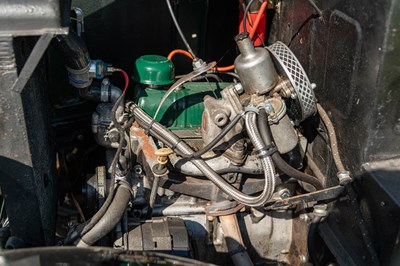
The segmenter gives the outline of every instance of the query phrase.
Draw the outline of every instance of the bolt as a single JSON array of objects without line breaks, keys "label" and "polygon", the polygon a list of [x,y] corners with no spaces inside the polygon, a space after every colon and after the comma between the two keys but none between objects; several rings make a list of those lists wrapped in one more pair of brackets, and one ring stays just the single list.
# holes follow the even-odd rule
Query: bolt
[{"label": "bolt", "polygon": [[307,260],[306,256],[302,255],[299,255],[299,259],[301,263],[306,263],[307,261]]},{"label": "bolt", "polygon": [[138,175],[141,175],[143,172],[143,170],[141,166],[139,165],[135,165],[133,168],[134,172]]},{"label": "bolt", "polygon": [[109,131],[108,134],[108,138],[109,138],[111,142],[115,143],[119,142],[119,137],[120,137],[119,133],[117,129],[113,129]]},{"label": "bolt", "polygon": [[110,83],[109,79],[108,78],[104,78],[102,81],[102,85],[104,86],[108,86]]},{"label": "bolt", "polygon": [[311,87],[314,91],[316,89],[317,85],[315,83],[311,83]]},{"label": "bolt", "polygon": [[269,114],[274,113],[274,109],[271,103],[267,102],[264,104],[264,107],[267,113]]},{"label": "bolt", "polygon": [[202,59],[196,58],[194,60],[193,58],[193,63],[192,63],[194,71],[195,70],[197,70],[205,66],[206,64]]},{"label": "bolt", "polygon": [[279,197],[282,199],[289,198],[290,196],[290,191],[286,188],[285,188],[279,191]]},{"label": "bolt", "polygon": [[84,135],[80,134],[77,136],[77,140],[79,141],[83,141],[85,139]]},{"label": "bolt", "polygon": [[300,220],[301,220],[305,222],[306,222],[310,220],[309,216],[306,214],[300,214],[299,216]]},{"label": "bolt", "polygon": [[290,196],[290,194],[285,192],[286,193],[283,193],[280,195],[281,199],[289,198]]},{"label": "bolt", "polygon": [[239,152],[243,151],[244,149],[245,151],[245,146],[243,142],[237,142],[232,146],[232,150]]},{"label": "bolt", "polygon": [[234,88],[237,94],[239,94],[239,95],[243,93],[244,91],[244,89],[241,83],[236,83],[238,84],[235,84]]}]

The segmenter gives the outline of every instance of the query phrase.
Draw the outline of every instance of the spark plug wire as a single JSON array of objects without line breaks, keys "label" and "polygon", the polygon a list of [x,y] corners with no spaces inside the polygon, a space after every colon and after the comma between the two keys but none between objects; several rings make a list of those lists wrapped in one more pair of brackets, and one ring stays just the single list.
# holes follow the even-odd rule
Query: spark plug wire
[{"label": "spark plug wire", "polygon": [[251,27],[250,35],[250,39],[254,39],[252,38],[254,37],[259,24],[261,20],[262,16],[266,9],[268,5],[268,0],[265,0],[262,4],[259,11],[255,21],[254,22],[252,29]]},{"label": "spark plug wire", "polygon": [[[250,32],[249,36],[251,40],[253,39],[256,32],[259,24],[261,20],[262,16],[266,9],[268,5],[268,0],[265,0],[262,4],[259,11],[255,21],[254,22]],[[248,11],[253,1],[251,1],[247,6],[244,14],[244,18],[243,22],[244,32],[247,32],[247,21],[246,19],[248,15]],[[221,67],[216,67],[215,70],[219,72],[225,72],[233,70],[236,67],[233,65],[229,65],[231,66]]]}]

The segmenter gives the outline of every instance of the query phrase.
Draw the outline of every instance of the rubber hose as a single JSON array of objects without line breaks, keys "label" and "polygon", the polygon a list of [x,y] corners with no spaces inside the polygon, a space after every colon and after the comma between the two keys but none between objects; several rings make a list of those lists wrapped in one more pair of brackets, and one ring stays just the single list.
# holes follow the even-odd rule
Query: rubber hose
[{"label": "rubber hose", "polygon": [[196,58],[196,56],[191,48],[191,47],[186,38],[177,20],[170,2],[170,0],[166,0],[167,5],[172,19],[179,34],[182,40],[188,51],[192,56],[194,58]]},{"label": "rubber hose", "polygon": [[[232,186],[223,178],[216,173],[201,159],[192,159],[193,164],[211,181],[225,193],[238,202],[248,206],[260,206],[268,200],[268,193],[271,188],[267,186],[268,182],[267,176],[269,178],[275,175],[273,168],[273,166],[266,161],[262,165],[268,167],[264,169],[266,180],[262,194],[258,196],[250,196],[243,193]],[[177,136],[159,123],[154,121],[151,117],[138,106],[132,102],[131,109],[136,120],[141,127],[148,130],[153,137],[161,136],[161,140],[167,145],[173,149],[178,151],[183,154],[188,155],[193,154],[193,150],[183,141]],[[256,128],[253,124],[250,129]]]},{"label": "rubber hose", "polygon": [[[246,129],[252,143],[255,149],[258,153],[265,150],[265,145],[263,141],[257,126],[257,117],[256,113],[251,112],[246,114]],[[271,157],[260,154],[261,155],[261,159],[262,166],[265,172],[265,183],[266,181],[265,187],[268,188],[268,199],[271,198],[275,189],[275,171],[273,163]]]},{"label": "rubber hose", "polygon": [[215,138],[202,149],[190,155],[183,155],[182,157],[186,159],[197,158],[209,151],[212,150],[217,143],[222,140],[225,135],[236,125],[241,118],[241,114],[237,114],[223,129]]},{"label": "rubber hose", "polygon": [[90,62],[90,56],[86,45],[82,39],[72,30],[70,30],[68,35],[60,35],[55,38],[55,44],[60,51],[62,51],[66,66],[74,70],[79,70],[87,68]]},{"label": "rubber hose", "polygon": [[328,132],[330,142],[330,146],[332,151],[332,155],[336,166],[338,171],[341,172],[345,172],[346,170],[342,161],[340,157],[337,143],[337,139],[334,127],[327,113],[324,109],[320,104],[317,104],[317,111],[326,127]]},{"label": "rubber hose", "polygon": [[115,184],[116,168],[121,152],[122,152],[123,136],[124,135],[120,134],[120,144],[118,148],[111,164],[112,173],[111,174],[111,183],[110,190],[106,199],[102,206],[100,208],[90,220],[86,222],[86,224],[83,229],[81,233],[79,235],[83,237],[86,234],[93,229],[96,225],[108,211],[108,210],[111,205],[113,201],[113,197],[115,192]]},{"label": "rubber hose", "polygon": [[[312,176],[299,171],[291,166],[282,158],[278,152],[274,152],[271,156],[275,166],[288,176],[303,182],[308,183],[315,187],[318,191],[324,188],[320,180]],[[271,133],[268,123],[268,116],[264,108],[259,111],[258,123],[258,127],[260,131],[261,136],[266,146],[268,146],[273,143],[273,139]]]},{"label": "rubber hose", "polygon": [[106,212],[95,226],[82,237],[77,244],[77,247],[83,247],[92,245],[112,231],[119,222],[123,216],[127,206],[131,198],[131,192],[128,187],[122,186],[118,186],[115,192],[114,197],[109,207]]}]

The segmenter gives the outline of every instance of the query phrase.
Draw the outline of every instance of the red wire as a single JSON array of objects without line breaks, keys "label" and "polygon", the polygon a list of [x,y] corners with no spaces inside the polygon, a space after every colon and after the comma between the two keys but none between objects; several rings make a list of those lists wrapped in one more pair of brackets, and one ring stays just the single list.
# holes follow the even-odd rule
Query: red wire
[{"label": "red wire", "polygon": [[121,72],[123,74],[125,81],[125,85],[122,93],[125,94],[125,92],[126,92],[129,85],[129,77],[127,73],[123,70],[119,68],[116,68],[115,71]]},{"label": "red wire", "polygon": [[[266,9],[268,5],[268,0],[265,0],[262,4],[259,11],[255,21],[254,22],[249,35],[250,39],[252,40],[256,32],[262,16]],[[233,65],[225,67],[216,67],[215,69],[220,72],[224,72],[229,71],[234,69],[236,67]],[[244,15],[246,15],[245,13]]]},{"label": "red wire", "polygon": [[255,21],[254,22],[253,26],[250,33],[250,39],[254,39],[253,38],[256,32],[260,21],[262,16],[266,9],[268,5],[268,0],[267,0],[263,2],[261,6]]}]

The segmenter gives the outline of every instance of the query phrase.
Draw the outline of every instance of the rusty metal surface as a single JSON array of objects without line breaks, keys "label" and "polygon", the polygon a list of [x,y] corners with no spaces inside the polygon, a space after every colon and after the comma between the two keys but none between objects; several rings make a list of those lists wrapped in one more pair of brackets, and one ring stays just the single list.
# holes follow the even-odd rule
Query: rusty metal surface
[{"label": "rusty metal surface", "polygon": [[154,142],[152,138],[145,134],[145,131],[141,128],[137,122],[134,122],[131,128],[130,129],[131,134],[135,137],[136,137],[140,145],[140,148],[150,164],[150,166],[153,166],[156,162],[156,158],[158,157],[154,154],[157,149]]},{"label": "rusty metal surface", "polygon": [[307,246],[308,229],[309,225],[306,221],[302,220],[299,218],[295,218],[294,220],[293,218],[292,243],[289,252],[287,255],[290,262],[290,265],[304,265],[304,263],[307,258],[308,251]]},{"label": "rusty metal surface", "polygon": [[310,207],[309,205],[315,202],[335,199],[339,197],[344,191],[345,187],[341,186],[337,186],[329,188],[309,193],[296,196],[283,199],[275,202],[271,202],[269,206],[266,207],[266,210],[281,208],[286,208],[297,205],[303,205],[306,207]]}]

